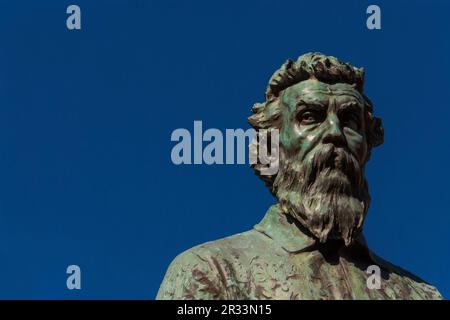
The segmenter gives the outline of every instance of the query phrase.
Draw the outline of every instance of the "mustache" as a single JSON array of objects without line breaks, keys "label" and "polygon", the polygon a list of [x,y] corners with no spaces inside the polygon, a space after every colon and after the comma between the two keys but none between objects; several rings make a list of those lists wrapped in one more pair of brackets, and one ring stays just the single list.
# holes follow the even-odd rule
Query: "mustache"
[{"label": "mustache", "polygon": [[[306,167],[305,177],[306,179],[304,187],[309,188],[315,183],[319,176],[331,178],[335,180],[336,184],[344,184],[349,182],[352,187],[358,187],[362,185],[363,181],[363,176],[360,164],[354,155],[350,152],[343,148],[336,147],[332,144],[323,144],[316,148],[310,162]],[[340,172],[342,174],[335,174]]]},{"label": "mustache", "polygon": [[286,153],[281,148],[282,164],[274,183],[276,196],[284,213],[292,216],[311,233],[323,243],[328,239],[343,239],[346,244],[350,244],[360,231],[368,208],[370,204],[370,197],[364,175],[364,165],[359,163],[357,156],[346,148],[337,147],[333,144],[320,144],[311,149],[305,158],[299,159],[296,155]]}]

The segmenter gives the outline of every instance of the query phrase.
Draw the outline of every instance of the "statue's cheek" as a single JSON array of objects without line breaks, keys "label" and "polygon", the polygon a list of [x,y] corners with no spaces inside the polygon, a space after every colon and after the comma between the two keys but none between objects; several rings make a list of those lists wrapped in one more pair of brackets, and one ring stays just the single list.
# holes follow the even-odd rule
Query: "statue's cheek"
[{"label": "statue's cheek", "polygon": [[312,148],[320,139],[319,126],[315,125],[307,126],[292,125],[288,130],[282,130],[280,138],[280,141],[284,147],[288,150],[293,151],[300,151],[301,153],[306,152]]},{"label": "statue's cheek", "polygon": [[349,128],[344,128],[344,133],[349,148],[354,154],[358,156],[359,160],[362,161],[366,158],[367,152],[367,144],[365,135],[353,130]]}]

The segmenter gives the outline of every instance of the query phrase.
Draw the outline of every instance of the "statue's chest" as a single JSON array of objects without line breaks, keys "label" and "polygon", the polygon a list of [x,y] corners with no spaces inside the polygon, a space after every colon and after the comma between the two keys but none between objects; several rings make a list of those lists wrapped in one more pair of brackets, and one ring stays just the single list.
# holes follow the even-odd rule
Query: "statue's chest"
[{"label": "statue's chest", "polygon": [[374,287],[370,278],[371,274],[366,271],[367,266],[355,265],[341,258],[330,261],[325,260],[322,255],[313,253],[306,253],[297,255],[261,255],[252,257],[247,263],[235,263],[229,278],[229,286],[233,288],[234,295],[238,298],[253,299],[369,299],[377,299],[396,298],[395,290],[390,289],[391,283],[385,283],[379,288]]}]

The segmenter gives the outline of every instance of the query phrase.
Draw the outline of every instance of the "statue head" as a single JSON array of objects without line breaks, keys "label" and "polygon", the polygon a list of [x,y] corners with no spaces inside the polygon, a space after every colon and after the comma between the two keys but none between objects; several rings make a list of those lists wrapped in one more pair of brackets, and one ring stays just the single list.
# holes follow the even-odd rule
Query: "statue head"
[{"label": "statue head", "polygon": [[260,164],[252,164],[254,171],[266,184],[270,191],[277,199],[282,211],[296,220],[313,236],[321,242],[325,242],[329,239],[341,239],[348,245],[360,234],[370,202],[368,187],[364,172],[365,163],[369,160],[372,148],[383,143],[383,131],[381,120],[373,115],[373,107],[371,101],[363,94],[364,70],[340,61],[334,57],[316,53],[308,53],[299,57],[296,61],[289,60],[271,76],[265,95],[265,102],[255,104],[248,122],[257,130],[264,129],[276,129],[279,133],[279,171],[272,175],[262,175]]}]

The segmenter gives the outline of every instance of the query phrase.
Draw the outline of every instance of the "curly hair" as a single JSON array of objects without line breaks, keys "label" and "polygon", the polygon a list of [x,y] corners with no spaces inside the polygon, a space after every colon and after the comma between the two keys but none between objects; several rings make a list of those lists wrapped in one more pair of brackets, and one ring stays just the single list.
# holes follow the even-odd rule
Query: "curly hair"
[{"label": "curly hair", "polygon": [[[383,143],[384,135],[381,119],[373,115],[373,104],[363,92],[364,82],[364,68],[355,68],[351,64],[343,62],[332,56],[327,56],[316,52],[303,54],[295,61],[288,59],[271,77],[265,92],[265,102],[261,103],[256,103],[252,108],[252,114],[248,119],[249,123],[255,130],[266,129],[281,129],[281,116],[282,106],[279,97],[280,93],[287,88],[300,82],[310,79],[315,79],[328,84],[345,83],[352,85],[363,97],[365,104],[366,135],[368,147],[368,154],[367,161],[370,157],[371,149]],[[261,175],[261,164],[256,163],[251,165],[255,172],[266,184],[271,190],[276,174],[269,176]]]}]

